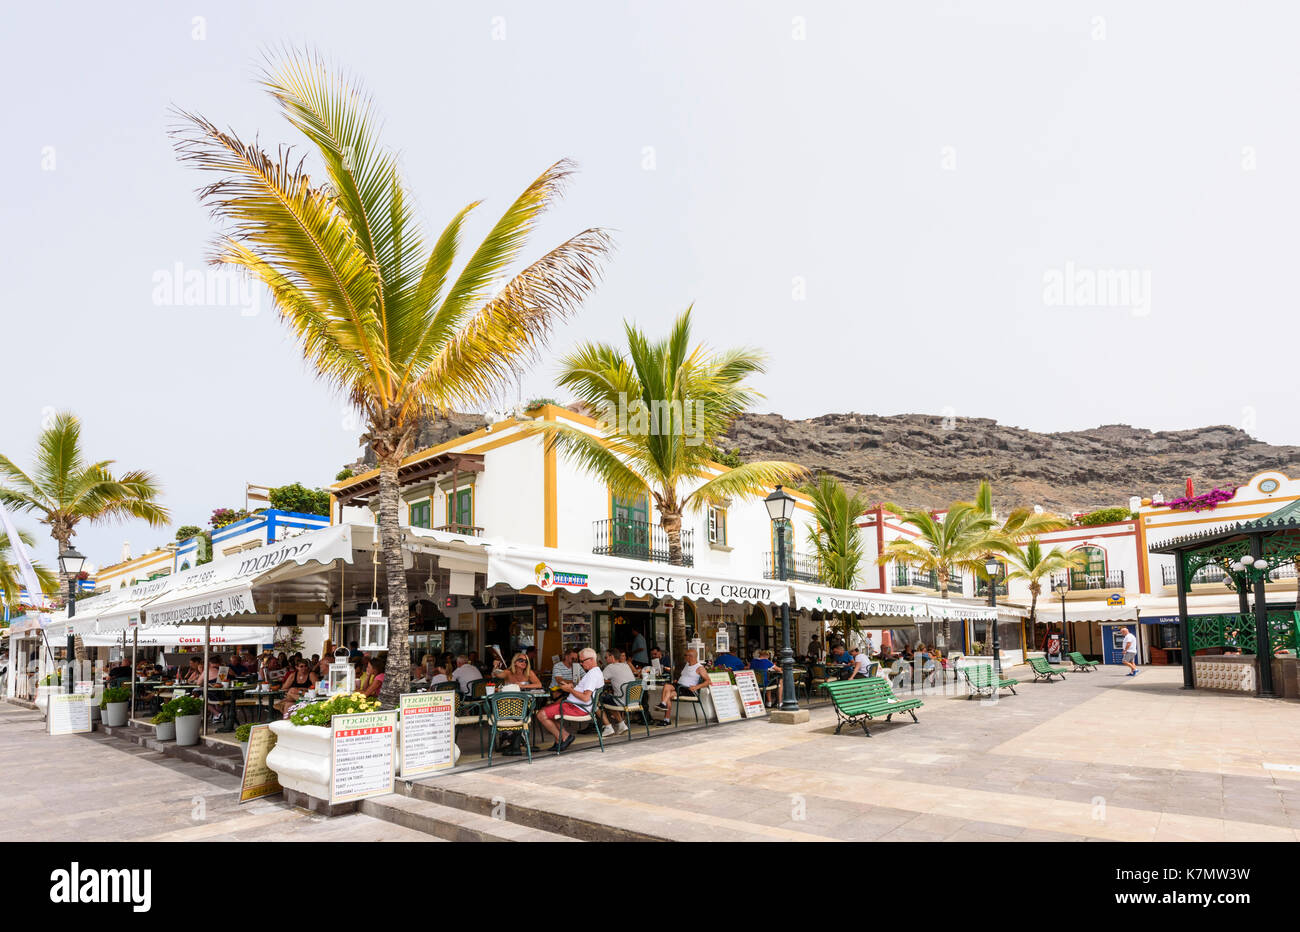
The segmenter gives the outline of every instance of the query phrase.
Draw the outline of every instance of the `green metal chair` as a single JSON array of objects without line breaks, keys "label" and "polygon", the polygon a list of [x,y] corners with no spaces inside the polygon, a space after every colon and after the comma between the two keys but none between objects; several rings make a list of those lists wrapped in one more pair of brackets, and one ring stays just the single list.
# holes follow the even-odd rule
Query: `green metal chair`
[{"label": "green metal chair", "polygon": [[[767,669],[752,670],[756,676],[758,687],[763,696],[766,705],[771,709],[773,698],[778,691],[783,673],[780,667],[775,666]],[[796,692],[799,682],[796,677]]]},{"label": "green metal chair", "polygon": [[454,728],[463,725],[476,725],[479,733],[480,757],[484,754],[483,733],[485,706],[487,697],[480,701],[466,700],[457,689],[455,693],[456,700],[453,724]]},{"label": "green metal chair", "polygon": [[[595,731],[602,752],[604,752],[602,730],[596,715],[596,711],[600,706],[605,689],[604,687],[599,687],[593,691],[589,708],[581,715],[566,714],[563,709],[567,703],[580,708],[576,703],[570,703],[566,695],[561,701],[559,720],[563,722],[572,722],[591,723]],[[559,754],[561,742],[557,741],[555,753]]]},{"label": "green metal chair", "polygon": [[488,718],[491,724],[491,731],[488,747],[488,762],[491,767],[498,732],[517,733],[524,744],[529,762],[532,763],[531,742],[532,698],[519,692],[498,692],[485,698]]},{"label": "green metal chair", "polygon": [[648,737],[650,737],[650,726],[648,713],[643,704],[644,686],[640,680],[631,680],[624,685],[621,697],[615,695],[603,700],[601,707],[606,710],[619,712],[624,715],[629,725],[628,730],[629,741],[633,740],[630,725],[631,713],[639,713],[642,718]]},{"label": "green metal chair", "polygon": [[[685,703],[692,709],[694,717],[694,723],[698,725],[702,717],[705,727],[709,725],[707,715],[702,712],[702,700],[698,693],[699,689],[707,687],[695,687],[696,695],[686,697],[676,694],[673,700],[674,707],[681,703]],[[673,717],[673,728],[677,727],[681,719],[681,708],[678,707]],[[679,688],[674,683],[674,692],[677,693]],[[714,674],[710,672],[711,679]]]}]

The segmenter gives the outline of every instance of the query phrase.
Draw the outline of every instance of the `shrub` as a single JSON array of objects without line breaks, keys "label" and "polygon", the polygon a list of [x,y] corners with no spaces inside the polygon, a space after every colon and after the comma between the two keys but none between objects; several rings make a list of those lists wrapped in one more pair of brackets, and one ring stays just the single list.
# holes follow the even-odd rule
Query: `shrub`
[{"label": "shrub", "polygon": [[1099,509],[1076,518],[1074,523],[1078,526],[1091,526],[1128,520],[1135,516],[1128,508],[1121,507]]},{"label": "shrub", "polygon": [[380,708],[379,699],[369,699],[359,692],[348,694],[340,694],[326,701],[314,703],[293,713],[290,718],[292,725],[315,725],[328,727],[333,716],[339,714],[343,714],[374,711]]},{"label": "shrub", "polygon": [[176,531],[175,538],[176,542],[183,542],[197,536],[202,533],[202,529],[197,526],[189,525],[180,526]]},{"label": "shrub", "polygon": [[336,474],[335,481],[342,481],[353,477],[356,473],[350,468],[345,467]]},{"label": "shrub", "polygon": [[109,687],[103,690],[100,709],[105,709],[108,704],[113,703],[118,703],[129,702],[131,697],[131,690],[127,687]]},{"label": "shrub", "polygon": [[156,725],[172,722],[174,721],[174,714],[168,710],[167,706],[165,705],[150,719],[150,723]]},{"label": "shrub", "polygon": [[245,744],[249,739],[251,731],[252,725],[251,723],[246,723],[238,726],[235,731],[235,735],[238,741]]},{"label": "shrub", "polygon": [[279,510],[304,514],[329,515],[329,493],[320,489],[309,489],[296,482],[292,484],[271,489],[268,497],[272,507]]},{"label": "shrub", "polygon": [[201,715],[203,711],[203,701],[201,697],[188,695],[174,697],[162,706],[162,711],[167,712],[175,719],[182,716]]}]

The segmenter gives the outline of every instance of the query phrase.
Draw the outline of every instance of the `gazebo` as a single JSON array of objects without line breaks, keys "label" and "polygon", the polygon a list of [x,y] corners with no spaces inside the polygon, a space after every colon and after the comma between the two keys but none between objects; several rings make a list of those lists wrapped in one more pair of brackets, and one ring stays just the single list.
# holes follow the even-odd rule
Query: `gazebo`
[{"label": "gazebo", "polygon": [[[1271,658],[1279,649],[1300,647],[1296,613],[1291,610],[1268,610],[1266,589],[1269,576],[1286,565],[1300,561],[1300,501],[1292,502],[1265,516],[1174,539],[1150,547],[1150,552],[1174,555],[1175,560],[1184,688],[1195,688],[1192,655],[1199,649],[1232,646],[1257,656],[1260,696],[1275,696]],[[1239,614],[1189,615],[1187,596],[1196,573],[1211,565],[1223,570],[1225,583],[1239,595]],[[1248,600],[1248,592],[1254,590],[1253,612]]]}]

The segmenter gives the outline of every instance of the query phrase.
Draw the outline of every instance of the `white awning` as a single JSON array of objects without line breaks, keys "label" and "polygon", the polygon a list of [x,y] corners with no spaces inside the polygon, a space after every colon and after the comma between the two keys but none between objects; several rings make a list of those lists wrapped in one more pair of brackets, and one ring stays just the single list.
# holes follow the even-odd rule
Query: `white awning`
[{"label": "white awning", "polygon": [[532,588],[546,593],[561,590],[602,595],[666,598],[708,602],[781,605],[789,603],[789,584],[768,580],[756,580],[716,573],[709,570],[587,554],[568,553],[551,548],[524,548],[490,542],[487,548],[488,586],[503,583],[517,590]]},{"label": "white awning", "polygon": [[256,612],[252,595],[252,586],[258,582],[292,577],[297,574],[292,567],[303,567],[311,563],[327,565],[338,559],[352,563],[352,525],[337,525],[305,533],[176,574],[164,592],[145,606],[145,619],[150,626],[178,624]]},{"label": "white awning", "polygon": [[[1138,605],[1110,606],[1103,602],[1098,602],[1093,604],[1081,603],[1071,606],[1068,602],[1065,617],[1066,622],[1103,622],[1136,621],[1140,610]],[[1060,622],[1060,614],[1047,611],[1040,611],[1037,620],[1041,623]]]},{"label": "white awning", "polygon": [[918,620],[930,619],[991,620],[995,618],[998,610],[987,607],[966,605],[945,600],[898,594],[887,594],[835,589],[796,582],[789,584],[794,594],[796,604],[799,608],[818,611],[839,612],[863,616],[900,617]]},{"label": "white awning", "polygon": [[174,583],[175,577],[166,576],[136,584],[128,588],[117,589],[89,599],[77,601],[71,623],[74,633],[84,636],[91,633],[108,633],[119,632],[141,622],[141,616],[144,605],[166,592]]},{"label": "white awning", "polygon": [[[131,633],[126,633],[126,646],[153,647],[200,646],[204,644],[205,629],[204,625],[151,625],[139,629],[135,636],[139,640],[134,640]],[[211,629],[211,646],[260,644],[273,642],[275,637],[275,627],[228,625],[213,625]],[[87,647],[103,647],[122,646],[123,633],[113,634],[91,634],[82,639]]]}]

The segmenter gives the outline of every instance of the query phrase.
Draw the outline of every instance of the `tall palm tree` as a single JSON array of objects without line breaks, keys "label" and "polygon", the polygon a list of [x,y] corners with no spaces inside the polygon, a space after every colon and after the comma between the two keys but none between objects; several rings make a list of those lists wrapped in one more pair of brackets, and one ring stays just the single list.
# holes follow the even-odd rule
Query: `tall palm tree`
[{"label": "tall palm tree", "polygon": [[[1003,539],[1004,544],[1017,545],[1044,533],[1061,529],[1070,525],[1069,520],[1059,515],[1043,512],[1035,512],[1030,508],[1021,507],[1012,510],[997,528],[997,535]],[[975,504],[981,512],[994,517],[991,483],[982,479],[977,489]]]},{"label": "tall palm tree", "polygon": [[[713,352],[691,341],[691,308],[675,320],[667,339],[653,342],[631,323],[625,323],[626,349],[606,344],[584,343],[562,359],[557,384],[572,391],[579,401],[598,412],[606,433],[603,438],[561,422],[536,422],[535,429],[546,432],[548,447],[559,449],[605,483],[613,495],[632,499],[650,493],[667,537],[670,563],[682,563],[682,515],[731,499],[766,494],[773,486],[803,477],[807,470],[794,462],[766,461],[746,463],[710,478],[712,450],[736,417],[758,397],[745,379],[764,370],[763,355],[747,348]],[[685,606],[679,598],[673,607],[671,636],[674,661],[685,656]]]},{"label": "tall palm tree", "polygon": [[1062,551],[1058,546],[1045,553],[1037,536],[1027,541],[1023,551],[1018,548],[1007,553],[1009,566],[1008,580],[1024,580],[1028,582],[1031,595],[1031,603],[1028,619],[1029,630],[1032,635],[1036,617],[1036,605],[1042,590],[1042,580],[1057,572],[1080,568],[1087,562],[1086,554],[1081,551]]},{"label": "tall palm tree", "polygon": [[[152,527],[166,526],[171,520],[169,510],[158,502],[161,491],[157,478],[146,470],[130,470],[116,477],[111,470],[114,460],[88,462],[81,449],[81,424],[76,415],[60,411],[39,437],[32,470],[26,472],[5,456],[0,456],[0,497],[7,506],[39,516],[40,523],[47,525],[60,553],[68,549],[80,523],[100,524],[136,519],[144,520]],[[68,579],[60,568],[58,595],[61,599],[68,591]],[[77,643],[78,659],[84,659],[79,637]]]},{"label": "tall palm tree", "polygon": [[[0,532],[0,593],[6,603],[12,606],[18,603],[21,589],[24,583],[20,578],[18,566],[11,560],[11,542],[7,533]],[[35,573],[42,592],[47,595],[55,594],[59,584],[57,575],[34,561],[31,566]],[[34,546],[34,539],[27,531],[18,530],[19,538],[28,549]],[[35,594],[29,593],[29,599]]]},{"label": "tall palm tree", "polygon": [[[850,493],[837,478],[824,472],[819,475],[816,483],[805,489],[812,501],[814,509],[811,546],[818,563],[821,579],[828,586],[848,590],[856,587],[865,551],[858,519],[870,506],[869,498],[859,493]],[[846,642],[850,632],[858,629],[856,614],[846,613],[840,618]]]},{"label": "tall palm tree", "polygon": [[179,159],[218,177],[198,194],[225,228],[212,261],[241,268],[266,285],[310,365],[325,382],[345,394],[361,413],[379,473],[378,514],[389,604],[389,662],[380,700],[391,708],[409,685],[407,585],[401,558],[398,467],[413,445],[422,412],[479,403],[519,374],[559,320],[574,311],[595,285],[610,241],[603,231],[591,228],[563,242],[503,282],[503,276],[516,264],[541,213],[555,200],[573,169],[563,160],[543,172],[506,211],[453,275],[461,250],[463,227],[478,200],[461,209],[428,247],[393,154],[379,145],[373,104],[351,81],[311,53],[290,51],[279,63],[269,63],[260,80],[292,127],[305,136],[325,178],[313,179],[287,147],[271,154],[196,114],[179,112],[183,124],[174,131]]}]

